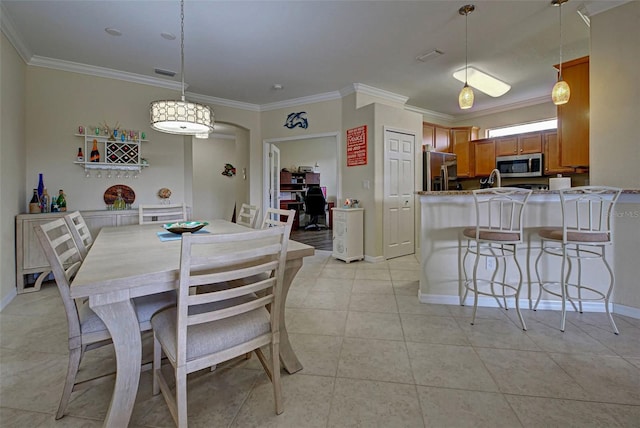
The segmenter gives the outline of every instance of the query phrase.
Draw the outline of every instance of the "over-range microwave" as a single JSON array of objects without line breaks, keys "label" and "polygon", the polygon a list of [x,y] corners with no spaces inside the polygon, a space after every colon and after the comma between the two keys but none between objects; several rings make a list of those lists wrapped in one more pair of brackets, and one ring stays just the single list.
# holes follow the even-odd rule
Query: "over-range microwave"
[{"label": "over-range microwave", "polygon": [[496,157],[496,167],[500,173],[501,177],[505,178],[516,177],[533,177],[542,176],[542,171],[543,165],[541,153],[535,153],[533,154],[507,156],[500,156]]}]

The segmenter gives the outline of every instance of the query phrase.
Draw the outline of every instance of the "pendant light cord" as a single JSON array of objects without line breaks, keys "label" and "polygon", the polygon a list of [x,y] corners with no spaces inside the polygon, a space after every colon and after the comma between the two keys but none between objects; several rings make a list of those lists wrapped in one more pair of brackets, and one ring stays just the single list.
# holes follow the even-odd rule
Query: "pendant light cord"
[{"label": "pendant light cord", "polygon": [[468,73],[468,11],[465,11],[465,86],[467,85]]},{"label": "pendant light cord", "polygon": [[181,99],[184,103],[185,99],[185,89],[184,66],[184,0],[181,0]]},{"label": "pendant light cord", "polygon": [[559,7],[560,32],[560,54],[559,75],[559,81],[562,81],[562,73],[563,51],[563,41],[562,20],[562,3],[559,3],[558,7]]}]

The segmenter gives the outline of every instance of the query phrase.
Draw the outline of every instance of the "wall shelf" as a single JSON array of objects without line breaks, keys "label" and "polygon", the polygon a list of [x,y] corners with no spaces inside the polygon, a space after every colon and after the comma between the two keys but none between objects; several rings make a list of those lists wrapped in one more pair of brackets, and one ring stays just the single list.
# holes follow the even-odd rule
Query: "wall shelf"
[{"label": "wall shelf", "polygon": [[[143,134],[139,131],[123,131],[127,137],[123,141],[120,137],[121,133],[115,139],[105,135],[75,134],[76,137],[80,137],[84,139],[84,146],[83,151],[84,157],[84,161],[75,161],[74,164],[78,165],[87,170],[109,170],[140,171],[144,168],[149,167],[148,163],[142,161],[141,143],[149,140],[139,138]],[[101,162],[90,162],[90,155],[95,141],[100,155]],[[84,127],[85,130],[89,128]]]}]

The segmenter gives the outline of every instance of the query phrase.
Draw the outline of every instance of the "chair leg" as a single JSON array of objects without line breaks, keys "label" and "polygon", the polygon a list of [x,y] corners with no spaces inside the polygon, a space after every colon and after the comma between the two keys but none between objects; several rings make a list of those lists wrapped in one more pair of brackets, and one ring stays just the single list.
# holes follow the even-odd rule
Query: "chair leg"
[{"label": "chair leg", "polygon": [[468,239],[467,244],[467,248],[462,260],[462,269],[464,276],[464,281],[465,289],[464,294],[461,299],[460,301],[460,305],[463,306],[465,305],[466,298],[468,294],[469,290],[469,284],[470,284],[467,271],[466,262],[467,259],[470,251],[470,242]]},{"label": "chair leg", "polygon": [[279,360],[279,338],[274,338],[271,348],[271,365],[272,381],[274,392],[275,410],[277,415],[283,413],[283,403],[281,387],[280,358]]},{"label": "chair leg", "polygon": [[67,375],[59,405],[55,419],[59,419],[63,417],[75,384],[75,380],[81,360],[82,354],[82,348],[75,348],[69,350],[69,357]]},{"label": "chair leg", "polygon": [[619,333],[618,329],[613,318],[609,308],[609,300],[614,287],[615,279],[614,273],[606,259],[605,248],[606,247],[602,246],[602,259],[609,273],[610,277],[610,285],[606,295],[604,299],[605,309],[606,312],[615,334],[618,335]]},{"label": "chair leg", "polygon": [[152,394],[157,396],[160,392],[160,386],[158,378],[161,367],[161,359],[162,351],[160,343],[154,332],[153,339],[153,372],[152,376],[153,380],[153,385]]},{"label": "chair leg", "polygon": [[185,367],[176,367],[175,374],[176,390],[177,422],[178,428],[187,428],[187,375]]},{"label": "chair leg", "polygon": [[565,331],[566,313],[567,287],[567,279],[565,275],[566,266],[567,262],[567,250],[565,245],[563,245],[562,257],[561,270],[561,304],[562,310],[561,321],[561,325],[560,329],[563,333]]},{"label": "chair leg", "polygon": [[514,261],[516,265],[519,275],[519,280],[517,288],[515,295],[515,305],[516,311],[521,323],[523,330],[526,331],[527,329],[526,325],[520,310],[519,303],[519,298],[522,285],[523,281],[523,275],[522,270],[515,254],[516,249],[514,244],[513,252],[514,250]]},{"label": "chair leg", "polygon": [[474,263],[473,276],[474,298],[474,302],[472,318],[471,325],[474,325],[476,317],[478,304],[478,300],[479,296],[478,296],[477,273],[480,256],[478,254],[480,250],[479,248],[479,244],[477,244],[476,249],[476,255]]},{"label": "chair leg", "polygon": [[532,310],[537,311],[538,303],[540,302],[543,289],[543,284],[540,273],[539,266],[542,257],[544,253],[544,245],[545,245],[544,241],[541,241],[541,245],[540,252],[537,257],[535,262],[535,266],[536,276],[538,284],[539,289],[537,298],[535,303]]}]

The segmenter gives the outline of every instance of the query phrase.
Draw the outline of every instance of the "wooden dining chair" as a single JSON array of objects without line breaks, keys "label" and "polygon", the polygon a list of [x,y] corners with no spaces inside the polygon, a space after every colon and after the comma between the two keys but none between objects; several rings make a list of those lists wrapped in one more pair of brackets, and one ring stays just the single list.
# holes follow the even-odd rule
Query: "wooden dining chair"
[{"label": "wooden dining chair", "polygon": [[[75,300],[70,297],[70,281],[82,264],[82,257],[75,243],[68,225],[62,217],[51,222],[33,227],[52,270],[61,297],[67,320],[68,331],[69,360],[66,380],[55,419],[59,419],[63,417],[72,392],[86,387],[115,374],[111,373],[76,383],[76,376],[85,351],[107,345],[111,343],[111,337],[106,327],[100,318],[90,309],[88,301]],[[151,329],[150,318],[157,311],[171,305],[176,305],[175,291],[159,294],[134,299],[134,305],[139,322],[141,331],[147,331]]]},{"label": "wooden dining chair", "polygon": [[260,210],[257,206],[243,203],[237,216],[236,223],[252,228],[255,228]]},{"label": "wooden dining chair", "polygon": [[[254,351],[273,384],[276,414],[283,412],[280,378],[279,341],[281,295],[289,234],[292,228],[288,225],[234,234],[204,235],[183,234],[182,239],[178,299],[177,307],[168,308],[154,315],[151,321],[154,333],[154,349],[153,390],[154,396],[161,392],[178,427],[187,427],[187,374],[203,369]],[[175,396],[161,370],[161,359],[163,352],[173,367],[175,379]],[[243,284],[229,288],[198,289],[198,294],[191,294],[189,289],[206,284],[222,284],[237,280]],[[261,352],[261,346],[270,346],[270,361]]]},{"label": "wooden dining chair", "polygon": [[93,238],[84,219],[79,211],[76,211],[63,216],[69,228],[70,232],[83,260],[86,256],[90,247],[93,243]]},{"label": "wooden dining chair", "polygon": [[165,204],[151,205],[143,204],[139,205],[139,224],[152,224],[174,222],[187,221],[187,212],[185,203],[180,204]]},{"label": "wooden dining chair", "polygon": [[296,212],[295,210],[289,210],[279,209],[268,207],[265,214],[261,227],[262,229],[275,226],[292,225],[295,218]]}]

